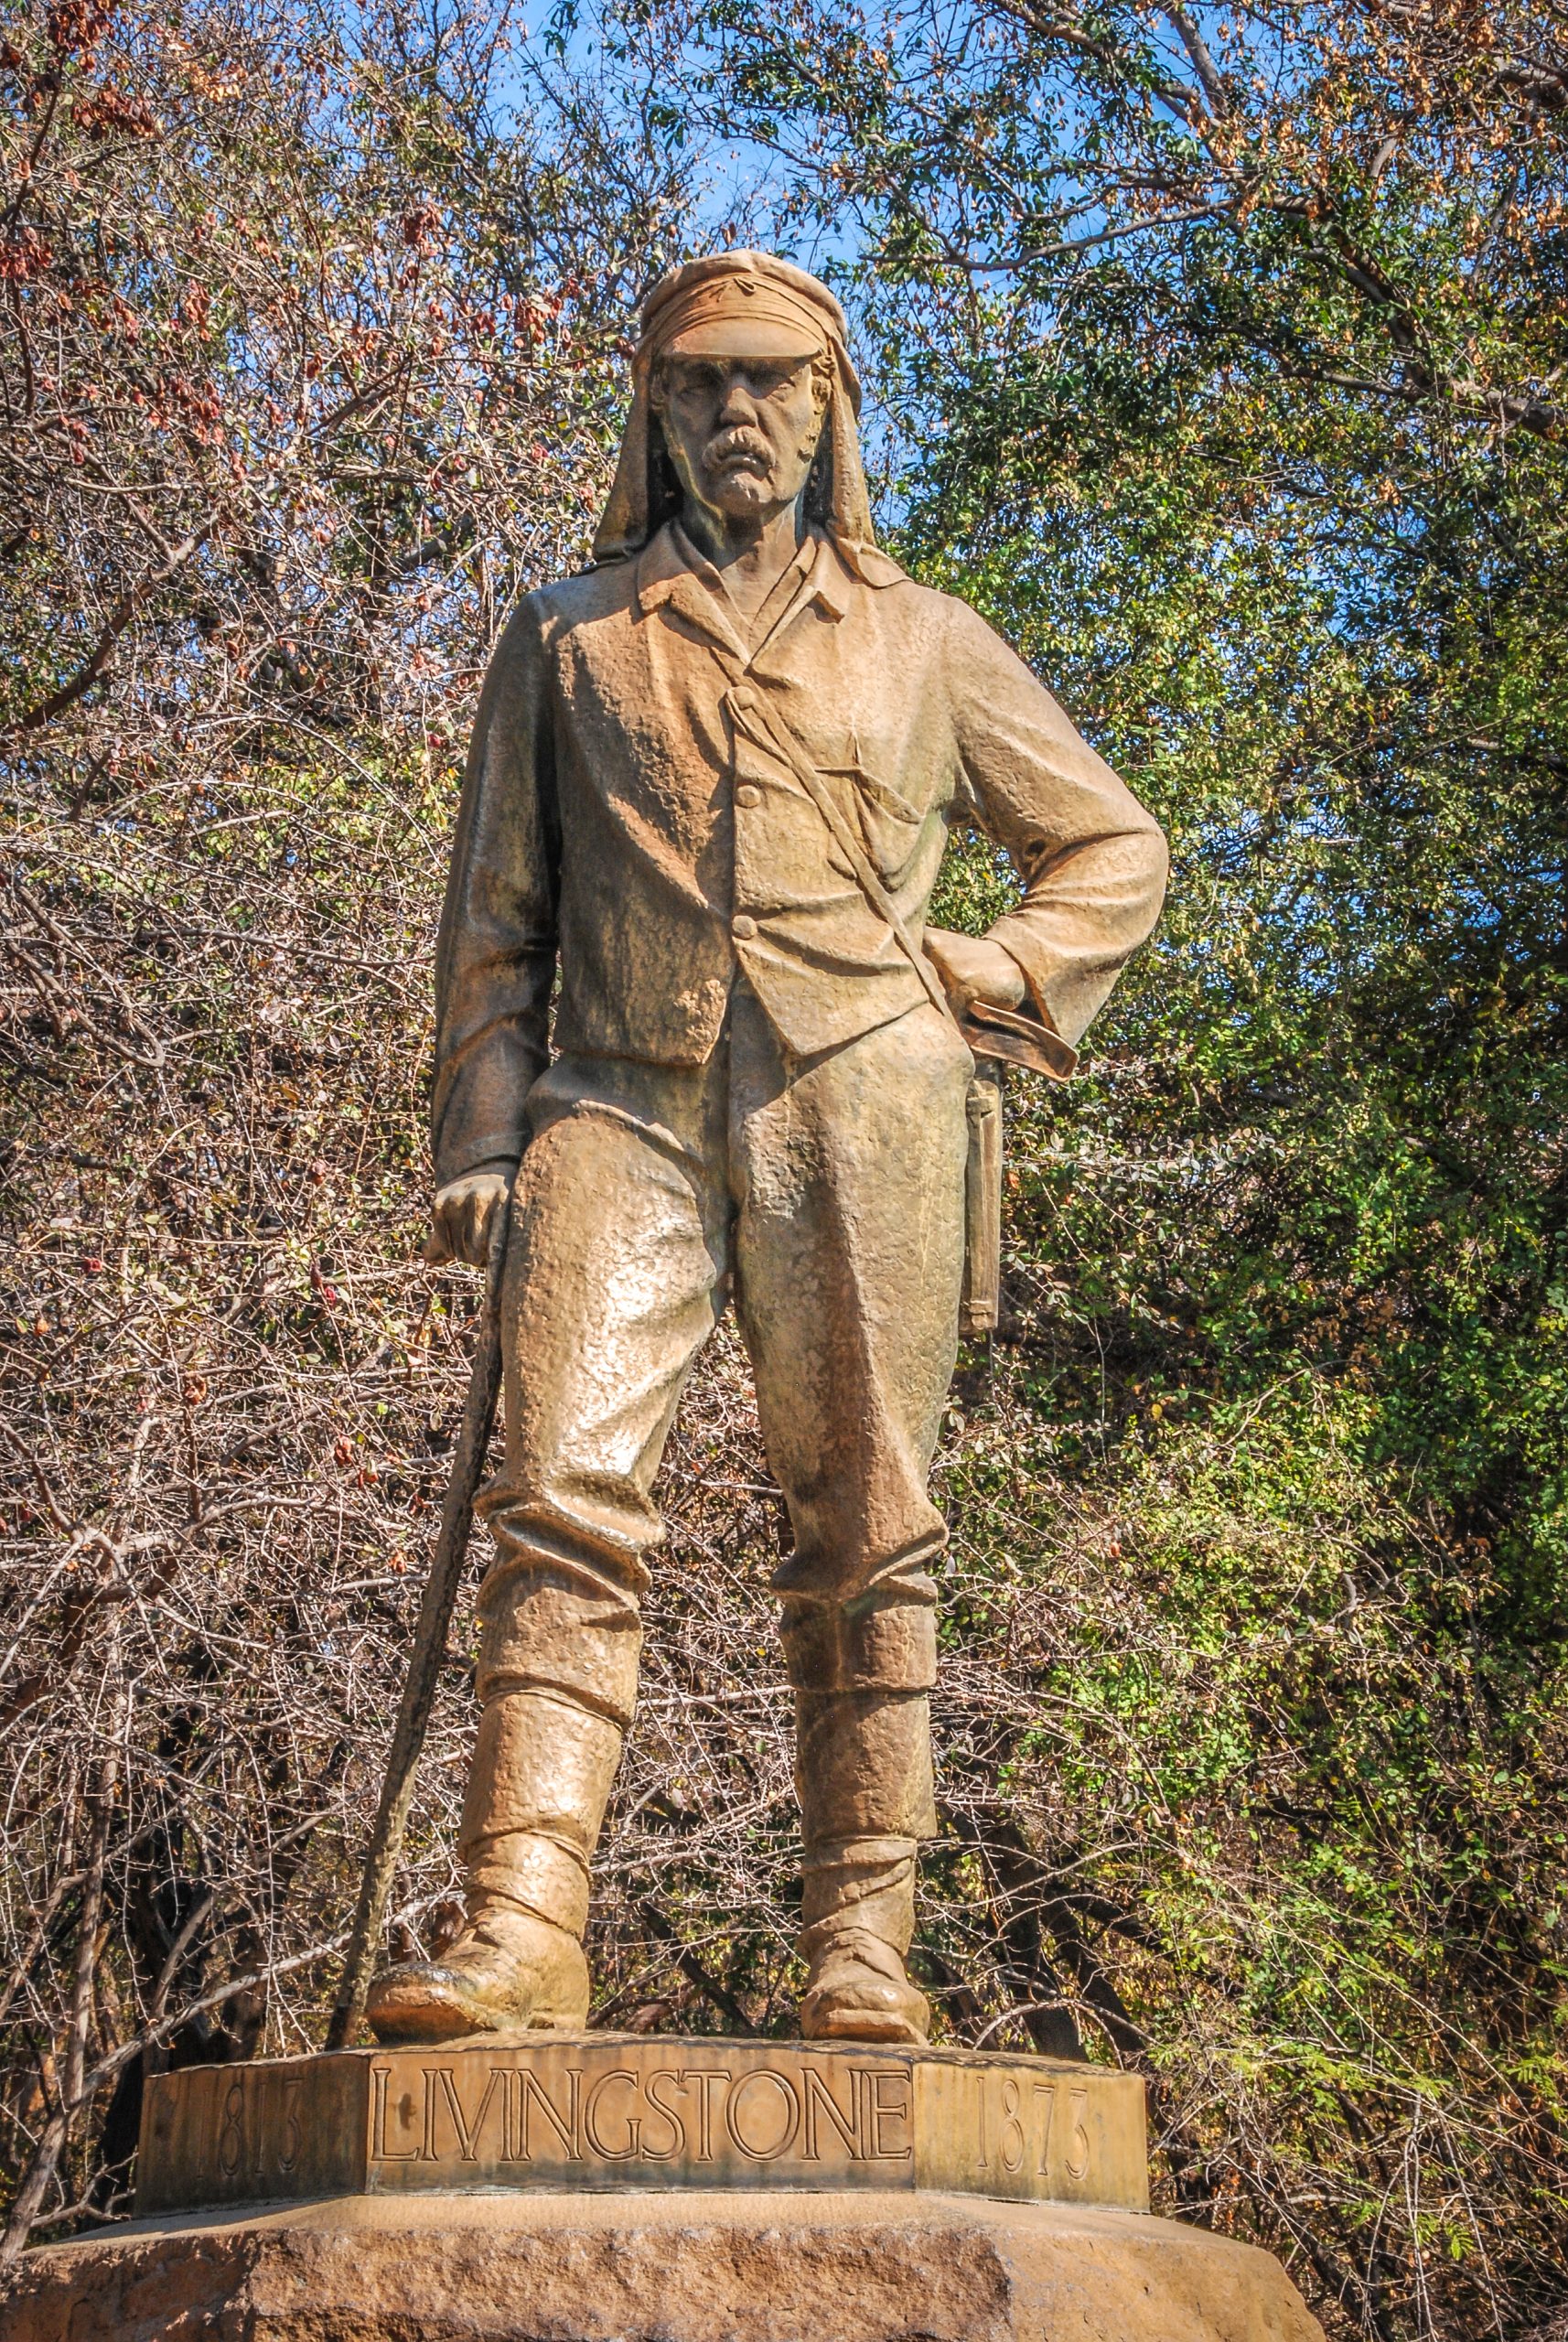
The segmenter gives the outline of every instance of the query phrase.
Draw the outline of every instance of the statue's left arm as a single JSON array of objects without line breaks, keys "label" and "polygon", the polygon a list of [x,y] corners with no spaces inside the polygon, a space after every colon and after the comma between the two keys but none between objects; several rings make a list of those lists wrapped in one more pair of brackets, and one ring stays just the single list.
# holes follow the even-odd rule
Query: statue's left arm
[{"label": "statue's left arm", "polygon": [[1009,854],[1023,881],[1023,901],[991,928],[987,938],[1015,963],[1034,1009],[1069,1044],[1076,1044],[1108,994],[1127,957],[1152,931],[1163,901],[1168,858],[1162,829],[1112,768],[1079,734],[1056,700],[978,615],[954,602],[949,605],[948,687],[963,775],[984,830]]}]

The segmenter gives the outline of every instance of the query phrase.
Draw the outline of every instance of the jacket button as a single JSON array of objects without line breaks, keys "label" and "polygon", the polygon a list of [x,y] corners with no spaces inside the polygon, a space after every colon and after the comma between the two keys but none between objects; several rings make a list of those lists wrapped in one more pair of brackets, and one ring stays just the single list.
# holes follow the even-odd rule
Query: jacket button
[{"label": "jacket button", "polygon": [[731,932],[736,940],[745,941],[754,939],[757,932],[757,924],[755,919],[747,915],[739,915],[733,919]]},{"label": "jacket button", "polygon": [[736,791],[736,800],[738,806],[748,809],[757,807],[761,801],[761,790],[755,785],[746,783],[739,785]]}]

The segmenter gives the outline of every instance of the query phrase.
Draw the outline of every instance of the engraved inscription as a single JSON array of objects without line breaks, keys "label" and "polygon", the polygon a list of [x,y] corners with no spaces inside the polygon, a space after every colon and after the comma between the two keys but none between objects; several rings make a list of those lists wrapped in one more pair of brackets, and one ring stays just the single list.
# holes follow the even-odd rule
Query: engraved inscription
[{"label": "engraved inscription", "polygon": [[1036,2134],[1038,2142],[1038,2159],[1036,2168],[1039,2176],[1047,2176],[1049,2170],[1049,2151],[1056,2103],[1056,2084],[1047,2082],[1034,2084],[1033,2092],[1036,2104]]},{"label": "engraved inscription", "polygon": [[292,2175],[298,2165],[304,2142],[299,2108],[300,2093],[303,2088],[303,2076],[285,2074],[279,2077],[283,2111],[282,2138],[278,2152],[279,2173],[285,2177]]},{"label": "engraved inscription", "polygon": [[841,2062],[823,2068],[749,2061],[742,2067],[517,2057],[499,2052],[485,2059],[456,2057],[434,2061],[389,2056],[374,2060],[370,2070],[369,2163],[391,2179],[399,2166],[476,2165],[497,2169],[539,2165],[553,2170],[684,2163],[696,2165],[911,2166],[914,2154],[913,2082],[908,2068]]},{"label": "engraved inscription", "polygon": [[[628,2068],[614,2068],[593,2083],[584,2104],[583,2131],[590,2150],[609,2163],[633,2159],[640,2151],[641,2118],[619,2104],[624,2093],[628,2087],[634,2102],[639,2095],[639,2076]],[[618,2129],[615,2144],[601,2132],[599,2110],[602,2100],[612,2091],[623,2130]]]},{"label": "engraved inscription", "polygon": [[866,2097],[867,2159],[875,2162],[902,2162],[913,2156],[912,2084],[908,2072],[875,2068],[860,2076]]},{"label": "engraved inscription", "polygon": [[657,2068],[648,2076],[644,2083],[644,2093],[650,2106],[668,2126],[670,2136],[667,2143],[660,2148],[652,2147],[645,2133],[642,2151],[646,2158],[658,2162],[672,2161],[683,2155],[686,2150],[687,2132],[684,2111],[668,2102],[671,2091],[683,2091],[684,2075],[674,2068]]},{"label": "engraved inscription", "polygon": [[695,2159],[699,2164],[711,2164],[714,2160],[713,2104],[715,2085],[726,2091],[732,2077],[724,2069],[701,2068],[674,2074],[676,2086],[690,2084],[694,2087],[698,2126],[698,2142]]},{"label": "engraved inscription", "polygon": [[725,2112],[727,2132],[737,2151],[751,2161],[768,2162],[784,2154],[793,2142],[800,2122],[800,2109],[793,2085],[787,2076],[764,2066],[740,2078],[733,2085],[725,2102]]},{"label": "engraved inscription", "polygon": [[1088,2103],[1087,2090],[1079,2089],[1069,2091],[1072,2128],[1072,2140],[1066,2160],[1066,2167],[1069,2175],[1076,2180],[1082,2180],[1088,2176],[1090,2158],[1090,2140],[1082,2118]]},{"label": "engraved inscription", "polygon": [[809,2068],[801,2075],[802,2096],[803,2155],[808,2162],[822,2161],[821,2121],[827,2118],[830,2142],[834,2136],[851,2159],[858,2162],[863,2154],[861,2125],[863,2092],[852,2089],[848,2108],[843,2107],[833,2092],[829,2077]]},{"label": "engraved inscription", "polygon": [[[372,2068],[372,2136],[371,2152],[373,2159],[383,2162],[413,2160],[420,2154],[418,2146],[405,2147],[392,2143],[389,2138],[388,2098],[391,2072],[388,2067]],[[411,2093],[403,2092],[397,2104],[396,2112],[400,2126],[406,2128],[413,2102]]]},{"label": "engraved inscription", "polygon": [[[505,2070],[491,2065],[479,2102],[470,2121],[465,2111],[453,2067],[435,2068],[433,2079],[439,2085],[446,2110],[449,2115],[462,2160],[468,2163],[478,2162],[487,2118],[493,2101],[498,2098],[498,2085],[504,2090]],[[434,2144],[434,2122],[431,2137]]]},{"label": "engraved inscription", "polygon": [[244,2127],[245,2092],[243,2080],[234,2079],[223,2093],[216,2157],[219,2169],[227,2179],[237,2176],[244,2158]]},{"label": "engraved inscription", "polygon": [[1015,2200],[1076,2200],[1147,2208],[1143,2090],[1137,2077],[1059,2061],[953,2050],[604,2035],[512,2037],[381,2048],[266,2063],[188,2068],[149,2078],[138,2170],[138,2208],[150,2212],[343,2192],[486,2189],[746,2188],[958,2190]]},{"label": "engraved inscription", "polygon": [[533,2073],[526,2068],[513,2072],[514,2096],[521,2102],[513,2135],[516,2143],[508,2149],[509,2158],[525,2162],[532,2159],[531,2119],[536,2110],[550,2133],[553,2133],[563,2155],[573,2160],[581,2158],[581,2068],[570,2068],[565,2074],[564,2105],[558,2105]]},{"label": "engraved inscription", "polygon": [[199,2078],[209,2083],[210,2134],[207,2151],[208,2164],[228,2195],[283,2190],[300,2165],[305,2142],[300,2106],[304,2078],[297,2072],[254,2064],[226,2076],[220,2070]]},{"label": "engraved inscription", "polygon": [[[1058,2079],[1032,2081],[1027,2088],[1016,2074],[993,2074],[976,2072],[976,2132],[980,2171],[1008,2180],[1017,2179],[1026,2169],[1040,2182],[1067,2180],[1080,2187],[1090,2177],[1093,2149],[1085,2119],[1090,2096],[1088,2087],[1065,2085]],[[1065,2095],[1066,2108],[1058,2114],[1058,2100]]]}]

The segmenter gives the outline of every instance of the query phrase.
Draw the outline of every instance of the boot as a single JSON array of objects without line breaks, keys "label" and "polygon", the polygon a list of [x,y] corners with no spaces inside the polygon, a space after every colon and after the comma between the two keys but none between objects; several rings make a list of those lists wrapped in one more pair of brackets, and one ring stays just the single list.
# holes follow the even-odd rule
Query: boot
[{"label": "boot", "polygon": [[810,1966],[800,2014],[803,2038],[916,2044],[929,2037],[929,2004],[908,1978],[905,1963],[914,1927],[914,1882],[918,1837],[933,1834],[929,1702],[924,1693],[876,1691],[797,1694],[797,1778],[805,1841],[803,1929],[798,1946]]},{"label": "boot", "polygon": [[580,1943],[571,1931],[544,1920],[506,1896],[468,1893],[465,1928],[439,1959],[386,1969],[374,1978],[368,1995],[367,2018],[379,2041],[386,2044],[438,2042],[487,2032],[585,2029],[590,1995],[589,1973]]},{"label": "boot", "polygon": [[903,1865],[909,1882],[902,1896],[909,1917],[901,1926],[889,1912],[879,1913],[875,1928],[834,1924],[804,1929],[799,1946],[810,1963],[808,1984],[799,2010],[803,2040],[843,2040],[911,2045],[927,2041],[929,2028],[929,2003],[908,1977],[904,1961],[912,1930],[914,1842],[908,1842],[908,1857]]},{"label": "boot", "polygon": [[385,2043],[441,2041],[476,2033],[585,2028],[591,1988],[581,1943],[588,1906],[589,1858],[596,1842],[621,1746],[620,1727],[564,1694],[530,1689],[507,1691],[484,1706],[458,1847],[467,1872],[465,1928],[439,1959],[383,1970],[371,1985],[366,2015],[378,2038]]}]

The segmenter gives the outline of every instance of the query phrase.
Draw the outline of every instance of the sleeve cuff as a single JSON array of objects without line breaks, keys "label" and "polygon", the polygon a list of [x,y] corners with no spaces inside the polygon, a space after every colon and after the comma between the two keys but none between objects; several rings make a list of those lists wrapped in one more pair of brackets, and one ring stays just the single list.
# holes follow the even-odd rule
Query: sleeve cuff
[{"label": "sleeve cuff", "polygon": [[1043,979],[1030,963],[1032,954],[1028,948],[1036,942],[1034,937],[1010,914],[987,931],[985,939],[1002,949],[1019,969],[1023,975],[1032,1011],[1048,1029],[1065,1041],[1069,1037],[1062,1033],[1045,994]]},{"label": "sleeve cuff", "polygon": [[457,1149],[443,1150],[436,1160],[435,1178],[438,1190],[460,1178],[490,1169],[514,1176],[524,1149],[524,1141],[518,1133],[482,1134]]}]

